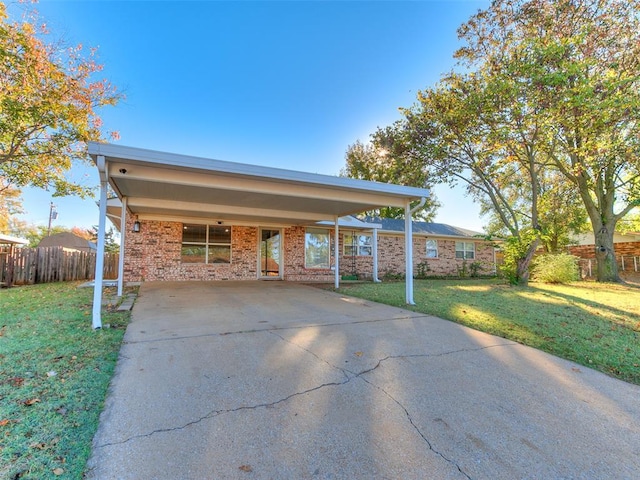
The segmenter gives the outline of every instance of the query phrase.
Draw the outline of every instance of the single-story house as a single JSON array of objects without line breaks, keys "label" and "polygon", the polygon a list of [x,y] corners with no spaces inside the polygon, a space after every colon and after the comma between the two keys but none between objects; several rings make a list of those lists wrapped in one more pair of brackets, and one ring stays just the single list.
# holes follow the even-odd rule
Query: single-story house
[{"label": "single-story house", "polygon": [[[621,233],[615,232],[613,240],[616,256],[626,256],[633,257],[640,256],[640,232],[635,232]],[[569,253],[584,259],[596,259],[595,251],[596,253],[595,237],[592,231],[588,233],[580,234],[575,237],[568,248]]]},{"label": "single-story house", "polygon": [[[425,189],[229,162],[101,143],[89,142],[88,151],[98,168],[101,180],[100,219],[98,242],[98,260],[104,248],[105,221],[107,216],[121,228],[119,292],[124,281],[229,280],[276,279],[298,281],[332,281],[338,286],[341,275],[351,275],[355,266],[357,275],[378,280],[378,272],[415,273],[418,264],[427,260],[436,273],[470,261],[493,262],[493,247],[487,248],[469,232],[441,225],[435,231],[421,230],[414,238],[412,215],[430,193]],[[392,222],[374,219],[358,220],[354,215],[388,206],[405,208],[405,219]],[[99,327],[98,288],[101,284],[101,265],[97,265],[94,299],[94,327]],[[406,301],[413,304],[413,277],[406,274]],[[107,184],[116,196],[107,201]]]},{"label": "single-story house", "polygon": [[95,252],[97,248],[96,244],[70,232],[62,232],[42,238],[37,247],[62,247],[66,250],[73,250],[87,252]]}]

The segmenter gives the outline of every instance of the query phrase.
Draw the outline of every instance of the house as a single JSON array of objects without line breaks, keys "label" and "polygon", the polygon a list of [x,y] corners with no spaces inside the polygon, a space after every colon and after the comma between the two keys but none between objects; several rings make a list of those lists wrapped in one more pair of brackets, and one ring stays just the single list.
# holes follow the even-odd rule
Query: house
[{"label": "house", "polygon": [[38,247],[62,247],[66,250],[74,250],[86,252],[95,252],[97,247],[96,244],[70,232],[63,232],[45,237],[39,242]]},{"label": "house", "polygon": [[[615,254],[620,270],[625,271],[640,271],[640,232],[629,232],[624,234],[615,232],[613,238]],[[583,277],[588,276],[592,276],[595,265],[596,254],[595,236],[592,232],[577,235],[573,240],[572,244],[567,247],[567,252],[580,258],[580,264]]]},{"label": "house", "polygon": [[[433,265],[462,265],[464,261],[475,260],[477,242],[462,230],[441,226],[437,236],[421,232],[414,239],[411,218],[417,206],[423,205],[429,192],[425,189],[243,164],[101,143],[89,142],[88,152],[98,167],[101,185],[98,264],[104,247],[105,222],[107,217],[120,226],[122,247],[120,251],[119,292],[123,281],[232,280],[278,279],[296,281],[333,281],[338,287],[341,275],[350,275],[355,262],[358,275],[377,280],[380,260],[384,268],[415,272],[414,251],[418,253],[418,260],[432,259]],[[354,215],[381,207],[399,207],[405,210],[404,228],[399,232],[374,221],[359,221]],[[406,302],[413,304],[413,275],[406,275]],[[99,326],[99,293],[97,288],[94,293],[94,327]],[[434,258],[426,249],[426,240],[440,249]],[[101,286],[101,266],[96,266],[96,288]],[[118,197],[107,200],[107,184]],[[463,250],[455,252],[456,240]],[[378,252],[378,231],[381,245]]]}]

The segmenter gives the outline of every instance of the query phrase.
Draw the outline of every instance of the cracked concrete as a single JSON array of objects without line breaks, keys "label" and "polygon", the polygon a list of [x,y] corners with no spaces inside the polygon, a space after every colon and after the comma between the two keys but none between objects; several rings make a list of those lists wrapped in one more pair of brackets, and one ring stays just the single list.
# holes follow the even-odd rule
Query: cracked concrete
[{"label": "cracked concrete", "polygon": [[441,478],[445,479],[556,478],[636,478],[640,467],[640,388],[501,338],[483,334],[433,317],[353,299],[304,286],[280,282],[206,283],[143,284],[126,337],[94,445],[87,475],[88,479],[266,479]]}]

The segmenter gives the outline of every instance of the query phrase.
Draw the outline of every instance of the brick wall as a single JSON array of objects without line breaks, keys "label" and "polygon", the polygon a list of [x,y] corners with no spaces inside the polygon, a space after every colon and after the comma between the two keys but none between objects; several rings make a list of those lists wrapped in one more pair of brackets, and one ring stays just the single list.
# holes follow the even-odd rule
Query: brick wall
[{"label": "brick wall", "polygon": [[[231,264],[198,264],[181,262],[181,247],[183,224],[179,222],[141,221],[140,233],[132,233],[134,218],[127,219],[127,231],[125,247],[124,281],[230,280],[253,280],[258,278],[258,227],[232,226],[231,247]],[[331,269],[317,269],[305,268],[305,227],[296,226],[283,229],[283,271],[285,280],[296,281],[333,281],[335,272]],[[438,258],[426,258],[426,238],[414,237],[413,245],[414,265],[414,276],[418,271],[418,264],[426,261],[429,269],[428,275],[457,275],[463,264],[463,260],[455,259],[455,241],[438,239]],[[404,273],[404,237],[397,235],[379,235],[378,247],[379,253],[379,276],[389,273]],[[343,256],[343,238],[341,234],[339,246],[341,275],[357,274],[360,278],[371,279],[373,270],[373,260],[371,256]],[[482,273],[493,273],[493,246],[476,241],[476,260],[467,260],[467,266],[474,261],[482,263]],[[332,240],[334,234],[329,229]]]},{"label": "brick wall", "polygon": [[[640,256],[640,242],[622,242],[620,243],[615,243],[614,246],[616,257],[623,256]],[[582,245],[578,246],[567,247],[570,254],[586,259],[595,259],[595,245]]]},{"label": "brick wall", "polygon": [[[455,240],[437,239],[438,253],[438,258],[426,258],[426,237],[420,236],[413,236],[413,260],[414,265],[413,274],[418,274],[418,267],[420,263],[426,264],[428,276],[445,276],[458,275],[463,268],[464,260],[455,258]],[[404,236],[398,235],[380,235],[378,240],[379,254],[379,276],[383,277],[385,273],[395,274],[404,272],[405,267],[404,244]],[[480,274],[494,274],[494,248],[491,244],[483,242],[475,242],[475,259],[466,261],[466,268],[469,269],[469,265],[474,262],[480,262]]]}]

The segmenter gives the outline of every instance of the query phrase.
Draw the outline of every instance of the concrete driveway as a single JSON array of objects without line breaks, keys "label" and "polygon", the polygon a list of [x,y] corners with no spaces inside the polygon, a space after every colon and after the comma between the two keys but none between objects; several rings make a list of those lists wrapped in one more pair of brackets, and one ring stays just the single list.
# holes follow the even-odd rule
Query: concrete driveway
[{"label": "concrete driveway", "polygon": [[146,283],[143,284],[125,340],[89,462],[90,479],[536,479],[635,479],[640,477],[640,388],[524,346],[435,318],[344,296],[306,286],[282,282]]}]

